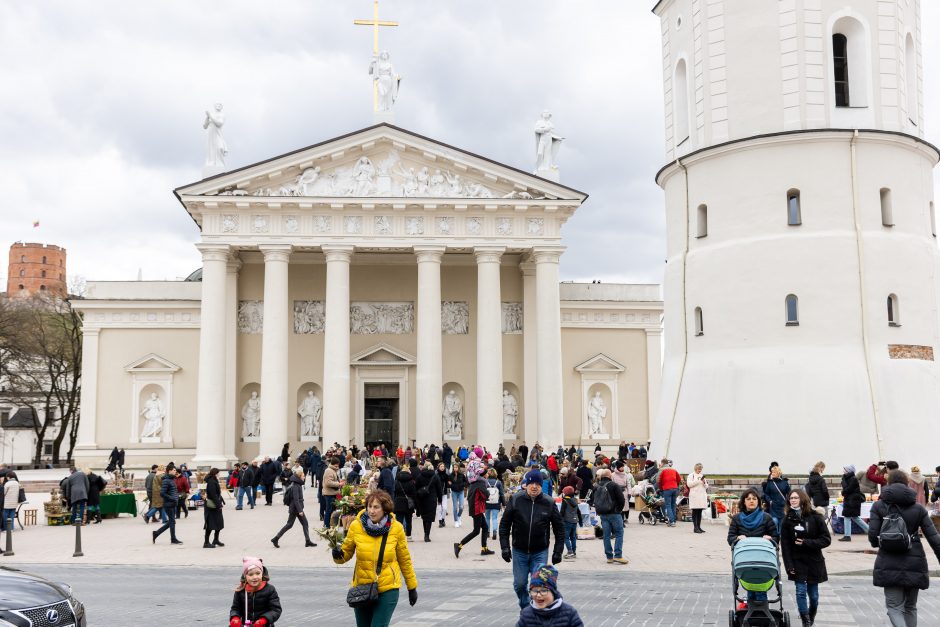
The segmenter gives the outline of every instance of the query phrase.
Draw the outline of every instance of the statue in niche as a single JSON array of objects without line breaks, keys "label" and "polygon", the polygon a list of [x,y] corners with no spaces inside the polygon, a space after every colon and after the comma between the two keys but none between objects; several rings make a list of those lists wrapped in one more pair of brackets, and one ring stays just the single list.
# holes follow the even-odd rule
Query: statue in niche
[{"label": "statue in niche", "polygon": [[301,436],[320,436],[320,419],[322,407],[320,399],[315,395],[313,391],[308,391],[307,395],[303,400],[297,411],[301,418]]},{"label": "statue in niche", "polygon": [[228,152],[227,146],[222,134],[222,127],[225,121],[222,103],[216,103],[213,110],[205,110],[205,119],[202,127],[207,130],[207,154],[205,164],[207,166],[225,166],[225,158]]},{"label": "statue in niche", "polygon": [[391,111],[397,98],[401,77],[395,73],[388,51],[383,51],[377,56],[373,56],[369,69],[371,75],[378,94],[377,111],[386,112]]},{"label": "statue in niche", "polygon": [[518,404],[516,398],[507,390],[503,390],[503,430],[504,434],[514,434],[516,426],[518,414]]},{"label": "statue in niche", "polygon": [[260,399],[257,391],[253,391],[250,398],[246,401],[242,409],[241,414],[243,421],[243,437],[257,437],[260,432]]},{"label": "statue in niche", "polygon": [[166,415],[166,412],[160,399],[157,393],[151,393],[149,399],[145,402],[145,406],[140,414],[145,420],[141,433],[141,438],[148,438],[159,437],[163,428],[163,421]]},{"label": "statue in niche", "polygon": [[355,181],[354,196],[368,196],[372,191],[374,186],[375,168],[371,161],[368,157],[362,156],[356,163],[353,169],[353,177]]},{"label": "statue in niche", "polygon": [[442,411],[443,427],[445,437],[458,438],[462,438],[462,403],[455,390],[450,390],[444,399]]},{"label": "statue in niche", "polygon": [[552,115],[548,110],[544,110],[535,125],[536,145],[536,171],[553,170],[556,166],[555,161],[562,142],[564,138],[554,133],[554,123],[551,121]]},{"label": "statue in niche", "polygon": [[603,422],[606,417],[607,411],[606,405],[599,391],[597,391],[589,402],[588,411],[588,415],[591,435],[599,434],[603,432],[604,426]]}]

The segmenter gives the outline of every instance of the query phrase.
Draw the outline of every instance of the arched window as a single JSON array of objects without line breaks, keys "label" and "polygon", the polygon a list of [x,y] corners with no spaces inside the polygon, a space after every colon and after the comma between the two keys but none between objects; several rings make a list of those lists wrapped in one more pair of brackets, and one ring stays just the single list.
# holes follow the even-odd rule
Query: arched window
[{"label": "arched window", "polygon": [[695,307],[694,312],[695,335],[700,336],[704,335],[703,316],[701,307]]},{"label": "arched window", "polygon": [[40,285],[40,289],[41,291],[45,291],[46,290],[46,286],[44,285]]},{"label": "arched window", "polygon": [[47,258],[48,257],[44,256],[42,258],[42,264],[46,264],[47,262]]},{"label": "arched window", "polygon": [[786,318],[786,326],[799,326],[798,303],[798,297],[793,294],[787,295],[785,300]]},{"label": "arched window", "polygon": [[880,200],[882,224],[889,227],[894,225],[893,214],[892,197],[890,188],[880,188]]},{"label": "arched window", "polygon": [[19,276],[21,277],[25,277],[25,269],[21,269],[19,272]]},{"label": "arched window", "polygon": [[860,21],[852,17],[844,16],[834,22],[832,33],[832,53],[834,98],[836,107],[868,107],[869,64],[870,42],[866,34],[866,29]]},{"label": "arched window", "polygon": [[23,284],[19,284],[18,289],[21,291],[25,290],[25,286]]},{"label": "arched window", "polygon": [[908,34],[906,38],[905,49],[906,90],[907,116],[910,122],[915,126],[917,125],[918,115],[918,96],[917,69],[917,62],[914,41],[912,35]]},{"label": "arched window", "polygon": [[708,236],[708,212],[707,205],[703,204],[700,204],[697,209],[696,226],[696,238],[702,238]]},{"label": "arched window", "polygon": [[837,33],[832,36],[835,97],[836,107],[848,107],[850,102],[848,63],[847,49],[848,45],[846,36],[842,34]]},{"label": "arched window", "polygon": [[689,98],[688,79],[685,59],[680,59],[676,66],[674,77],[673,96],[673,109],[675,141],[676,146],[681,145],[689,136]]},{"label": "arched window", "polygon": [[26,257],[25,255],[21,255],[20,260],[21,263],[26,263]]},{"label": "arched window", "polygon": [[59,279],[60,281],[64,280],[64,275],[61,273],[59,273]]},{"label": "arched window", "polygon": [[895,294],[890,294],[887,298],[887,308],[888,322],[889,326],[897,327],[900,326],[900,314],[898,298]]},{"label": "arched window", "polygon": [[787,192],[787,221],[788,225],[792,226],[801,225],[801,215],[800,192],[798,189],[792,189]]},{"label": "arched window", "polygon": [[47,271],[43,270],[41,272],[41,278],[46,278],[46,272]]}]

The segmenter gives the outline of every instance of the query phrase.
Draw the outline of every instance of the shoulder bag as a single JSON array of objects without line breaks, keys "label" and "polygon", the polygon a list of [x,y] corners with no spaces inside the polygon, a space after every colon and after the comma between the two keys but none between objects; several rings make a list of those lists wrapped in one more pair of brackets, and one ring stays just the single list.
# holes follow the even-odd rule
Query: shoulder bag
[{"label": "shoulder bag", "polygon": [[348,591],[347,596],[347,604],[351,607],[364,607],[376,603],[379,595],[378,588],[378,580],[381,569],[384,556],[384,552],[388,536],[392,529],[389,529],[387,533],[383,536],[376,565],[376,580],[368,584],[362,584],[351,587]]}]

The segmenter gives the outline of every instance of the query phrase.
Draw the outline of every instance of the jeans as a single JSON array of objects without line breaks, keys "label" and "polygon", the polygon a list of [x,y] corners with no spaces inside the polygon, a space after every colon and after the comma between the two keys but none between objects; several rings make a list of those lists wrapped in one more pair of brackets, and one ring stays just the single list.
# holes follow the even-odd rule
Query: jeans
[{"label": "jeans", "polygon": [[15,531],[16,509],[3,509],[3,515],[4,523],[3,528],[11,531]]},{"label": "jeans", "polygon": [[917,627],[917,610],[916,605],[918,597],[919,588],[909,587],[889,586],[884,588],[885,601],[887,614],[892,627]]},{"label": "jeans", "polygon": [[861,527],[866,534],[869,530],[869,526],[859,517],[844,517],[844,537],[851,537],[852,531],[852,523],[853,521]]},{"label": "jeans", "polygon": [[485,517],[488,529],[492,532],[496,532],[497,528],[498,519],[500,511],[497,507],[493,509],[485,509]]},{"label": "jeans", "polygon": [[578,523],[574,522],[565,522],[564,539],[566,550],[572,554],[576,553],[577,547],[577,529]]},{"label": "jeans", "polygon": [[519,606],[523,609],[530,605],[530,598],[528,590],[528,586],[531,573],[541,566],[548,563],[548,549],[538,552],[528,553],[514,549],[512,552],[513,586],[518,598]]},{"label": "jeans", "polygon": [[399,598],[399,589],[395,588],[379,594],[377,602],[373,605],[368,605],[354,608],[354,612],[356,623],[356,627],[388,627]]},{"label": "jeans", "polygon": [[335,508],[336,499],[336,495],[330,495],[322,494],[320,501],[323,507],[323,519],[325,526],[329,527],[332,514]]},{"label": "jeans", "polygon": [[249,506],[254,507],[255,506],[256,490],[250,486],[240,486],[238,489],[236,504],[236,508],[242,508],[243,502],[243,497],[247,495]]},{"label": "jeans", "polygon": [[163,510],[165,523],[158,529],[154,532],[155,538],[162,534],[165,530],[169,529],[170,533],[171,541],[176,541],[177,539],[175,532],[175,525],[176,521],[175,514],[176,505],[174,502],[173,504],[164,506]]},{"label": "jeans", "polygon": [[156,515],[158,513],[160,514],[161,522],[166,522],[165,514],[163,508],[150,507],[145,514],[145,518],[149,518]]},{"label": "jeans", "polygon": [[453,510],[454,522],[459,521],[463,513],[465,496],[463,491],[457,492],[452,490],[451,495],[452,508]]},{"label": "jeans", "polygon": [[771,514],[771,517],[775,525],[778,537],[780,537],[783,519],[782,517],[778,517]]},{"label": "jeans", "polygon": [[81,524],[84,519],[85,510],[86,506],[86,500],[80,500],[72,504],[71,510],[72,514],[72,524],[77,524],[75,523]]},{"label": "jeans", "polygon": [[[603,532],[603,537],[604,549],[607,559],[618,558],[622,558],[622,552],[624,529],[623,519],[620,513],[600,515]],[[611,542],[612,535],[614,539],[614,544],[612,549]]]},{"label": "jeans", "polygon": [[818,607],[819,597],[819,592],[818,583],[809,583],[802,581],[795,581],[795,587],[796,599],[798,610],[801,615],[810,614],[810,608]]},{"label": "jeans", "polygon": [[671,489],[669,490],[662,490],[661,495],[665,501],[664,505],[669,523],[676,523],[676,501],[678,489]]}]

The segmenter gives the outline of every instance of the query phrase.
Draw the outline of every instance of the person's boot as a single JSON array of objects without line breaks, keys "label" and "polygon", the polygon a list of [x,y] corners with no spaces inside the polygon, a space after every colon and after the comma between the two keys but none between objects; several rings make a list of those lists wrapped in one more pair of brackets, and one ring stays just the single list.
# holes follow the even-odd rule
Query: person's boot
[{"label": "person's boot", "polygon": [[425,534],[424,538],[424,542],[431,542],[431,540],[429,534]]},{"label": "person's boot", "polygon": [[818,607],[818,605],[811,605],[809,609],[810,624],[815,626],[815,618],[817,613]]},{"label": "person's boot", "polygon": [[217,530],[215,533],[214,541],[213,539],[213,544],[218,547],[222,547],[226,546],[219,540],[219,533]]},{"label": "person's boot", "polygon": [[305,543],[305,547],[315,547],[318,545],[317,544],[311,541],[309,537],[307,537]]},{"label": "person's boot", "polygon": [[804,627],[808,627],[813,624],[812,623],[809,614],[800,614],[801,624]]},{"label": "person's boot", "polygon": [[102,517],[100,511],[96,511],[95,514],[95,524],[100,524],[102,521]]},{"label": "person's boot", "polygon": [[838,541],[843,542],[851,542],[852,540],[851,536],[843,536],[843,537],[838,540]]},{"label": "person's boot", "polygon": [[275,537],[271,539],[271,542],[275,548],[280,548],[278,542],[279,537]]}]

